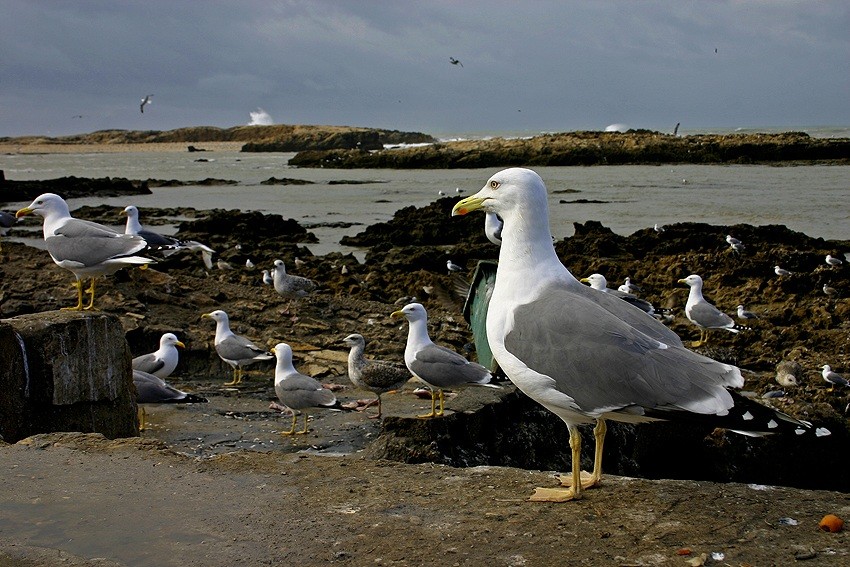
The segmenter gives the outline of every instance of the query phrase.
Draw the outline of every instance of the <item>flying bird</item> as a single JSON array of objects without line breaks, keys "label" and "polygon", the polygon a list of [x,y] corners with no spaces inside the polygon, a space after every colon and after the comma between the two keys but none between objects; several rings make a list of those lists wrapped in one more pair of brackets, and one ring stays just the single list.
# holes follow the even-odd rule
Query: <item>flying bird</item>
[{"label": "flying bird", "polygon": [[[454,205],[452,215],[464,215],[475,210],[499,213],[504,222],[495,286],[486,319],[487,339],[498,365],[518,388],[561,418],[569,426],[573,476],[570,488],[538,490],[532,500],[563,501],[581,497],[583,489],[599,483],[607,419],[634,423],[655,420],[691,420],[757,435],[780,430],[825,435],[829,433],[728,391],[745,384],[740,371],[735,366],[720,363],[681,347],[681,341],[657,339],[671,332],[662,324],[638,311],[645,333],[592,299],[609,297],[581,285],[557,257],[551,238],[546,187],[537,173],[524,168],[511,168],[494,174],[480,191]],[[577,425],[596,421],[594,470],[587,482],[581,481],[580,468],[581,437]],[[626,317],[633,308],[618,299],[609,299],[623,305],[617,307]]]},{"label": "flying bird", "polygon": [[[348,357],[348,377],[358,387],[373,392],[378,396],[376,402],[378,410],[376,415],[370,415],[369,418],[380,418],[382,414],[381,407],[381,394],[399,389],[411,378],[411,374],[403,364],[380,360],[364,358],[365,340],[361,334],[350,334],[342,341],[351,348]],[[369,403],[363,409],[373,404]]]},{"label": "flying bird", "polygon": [[185,345],[172,333],[164,333],[160,339],[159,348],[152,353],[141,355],[132,359],[132,369],[141,371],[151,374],[163,380],[169,377],[176,367],[179,360],[179,352],[176,347],[185,348]]},{"label": "flying bird", "polygon": [[[406,366],[415,377],[427,384],[431,392],[431,412],[417,417],[430,418],[443,415],[444,409],[444,396],[443,389],[461,388],[468,386],[484,386],[496,388],[500,386],[489,384],[492,376],[489,370],[479,364],[469,361],[461,355],[445,347],[433,343],[428,334],[427,327],[427,312],[420,303],[410,303],[402,309],[391,314],[391,318],[406,317],[409,327],[404,357]],[[436,409],[436,400],[439,399],[439,410]]]},{"label": "flying bird", "polygon": [[[102,276],[112,274],[124,267],[140,266],[155,262],[150,258],[139,255],[147,246],[147,242],[140,236],[121,234],[108,227],[89,221],[78,219],[71,216],[67,203],[58,195],[51,193],[45,193],[36,198],[29,206],[19,210],[16,214],[18,218],[31,214],[35,214],[43,217],[43,234],[47,250],[55,263],[59,266],[72,272],[75,277],[75,286],[78,293],[78,301],[76,306],[62,309],[77,310],[89,310],[94,308],[96,278]],[[86,290],[90,295],[89,305],[83,307],[83,279],[90,279],[90,287]]]},{"label": "flying bird", "polygon": [[280,433],[284,435],[303,434],[308,433],[308,420],[306,414],[304,418],[304,429],[296,432],[297,416],[295,411],[315,407],[337,407],[337,399],[331,391],[322,387],[318,381],[311,377],[300,373],[294,368],[291,347],[285,343],[279,343],[270,351],[276,355],[276,363],[274,383],[275,392],[280,402],[292,411],[292,422],[290,430]]},{"label": "flying bird", "polygon": [[274,356],[245,337],[237,335],[230,330],[228,314],[222,310],[217,310],[204,314],[200,317],[212,319],[216,322],[216,329],[214,343],[216,352],[222,360],[232,367],[234,371],[234,376],[232,381],[224,384],[225,386],[238,385],[242,382],[243,367],[258,361],[271,360]]},{"label": "flying bird", "polygon": [[153,94],[149,94],[144,97],[141,101],[140,106],[140,112],[144,114],[144,109],[145,105],[153,103],[151,99],[154,95]]},{"label": "flying bird", "polygon": [[462,62],[455,58],[450,56],[450,63],[454,65],[459,65],[460,67],[464,67],[463,66]]}]

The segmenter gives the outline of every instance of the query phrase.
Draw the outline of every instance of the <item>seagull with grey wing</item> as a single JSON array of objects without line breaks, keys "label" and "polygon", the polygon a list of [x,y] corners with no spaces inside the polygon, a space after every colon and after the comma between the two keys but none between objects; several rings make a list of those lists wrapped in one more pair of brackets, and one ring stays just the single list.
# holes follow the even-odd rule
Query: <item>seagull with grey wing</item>
[{"label": "seagull with grey wing", "polygon": [[822,376],[825,381],[831,385],[832,390],[836,385],[846,387],[850,387],[850,382],[840,374],[833,372],[830,365],[824,365],[822,368]]},{"label": "seagull with grey wing", "polygon": [[700,328],[700,339],[691,346],[700,346],[707,342],[709,329],[723,329],[737,334],[743,330],[750,330],[749,328],[738,324],[729,316],[704,299],[702,294],[703,280],[699,275],[693,274],[677,281],[689,286],[690,290],[685,309],[685,314],[690,321]]},{"label": "seagull with grey wing", "polygon": [[[111,274],[125,267],[147,265],[155,260],[138,254],[147,248],[146,240],[138,236],[121,234],[108,227],[92,222],[72,217],[67,204],[60,196],[52,193],[45,193],[36,198],[29,206],[17,211],[16,218],[32,214],[43,216],[43,234],[47,250],[55,263],[59,266],[72,272],[75,277],[75,286],[78,293],[78,301],[76,306],[63,309],[78,310],[89,310],[94,308],[96,278]],[[87,291],[90,295],[89,305],[83,307],[83,279],[90,279],[90,285]]]},{"label": "seagull with grey wing", "polygon": [[[427,384],[431,391],[431,412],[417,417],[429,418],[444,415],[444,394],[442,390],[472,386],[500,387],[489,383],[493,377],[489,370],[479,364],[469,361],[461,355],[445,347],[433,343],[428,334],[427,327],[427,312],[420,303],[410,303],[402,309],[391,314],[392,318],[405,317],[409,325],[408,335],[404,357],[406,366],[414,376]],[[436,400],[439,399],[439,410],[436,409]]]},{"label": "seagull with grey wing", "polygon": [[139,414],[140,430],[145,430],[145,411],[142,404],[165,403],[173,404],[198,403],[208,403],[206,398],[179,390],[170,385],[161,378],[153,374],[141,370],[133,369],[133,382],[136,389],[136,401],[139,406]]},{"label": "seagull with grey wing", "polygon": [[270,360],[274,358],[273,354],[258,346],[248,339],[233,333],[230,328],[228,314],[222,310],[217,310],[204,314],[200,317],[212,319],[216,322],[216,329],[214,343],[216,351],[220,358],[234,369],[234,377],[232,381],[224,384],[225,386],[238,385],[242,383],[243,367],[262,360]]},{"label": "seagull with grey wing", "polygon": [[274,383],[275,391],[279,401],[287,408],[292,411],[292,422],[291,427],[288,431],[282,432],[283,435],[304,434],[308,432],[308,417],[304,416],[304,429],[296,432],[297,418],[296,410],[301,410],[313,407],[324,407],[329,408],[338,406],[336,396],[329,390],[324,388],[318,381],[311,377],[300,373],[294,368],[291,347],[285,343],[279,343],[271,349],[276,357],[276,363]]},{"label": "seagull with grey wing", "polygon": [[162,252],[166,256],[183,249],[200,252],[205,265],[211,266],[211,259],[215,251],[200,242],[194,241],[184,241],[146,229],[141,224],[139,218],[139,212],[137,207],[133,205],[129,205],[122,210],[121,215],[126,215],[127,219],[125,227],[125,234],[140,236],[145,240],[151,250]]},{"label": "seagull with grey wing", "polygon": [[[743,375],[736,367],[714,361],[684,348],[676,335],[661,323],[620,300],[582,285],[563,264],[554,249],[549,224],[548,196],[545,184],[536,172],[523,168],[510,168],[494,174],[477,193],[456,203],[451,214],[464,215],[476,210],[499,213],[504,222],[496,280],[486,319],[487,338],[495,360],[511,381],[527,395],[560,417],[567,424],[572,455],[572,475],[561,480],[564,488],[538,488],[532,499],[559,502],[580,498],[584,489],[599,484],[607,420],[635,423],[657,420],[688,420],[756,435],[778,432],[824,436],[830,433],[729,391],[744,385]],[[586,481],[580,474],[581,436],[577,425],[596,421],[594,471]]]},{"label": "seagull with grey wing", "polygon": [[622,300],[636,307],[651,316],[656,316],[656,314],[669,313],[670,309],[655,308],[651,303],[632,294],[624,292],[620,290],[607,287],[607,279],[601,274],[596,273],[580,280],[583,283],[588,283],[592,289],[609,294]]},{"label": "seagull with grey wing", "polygon": [[179,353],[176,347],[185,348],[185,345],[172,333],[164,333],[160,339],[159,348],[154,352],[139,356],[132,359],[132,369],[142,371],[154,375],[163,380],[169,377],[176,367],[179,361]]},{"label": "seagull with grey wing", "polygon": [[[350,347],[348,359],[348,375],[353,384],[359,388],[374,392],[377,396],[376,402],[378,409],[377,414],[368,416],[372,418],[381,418],[381,394],[399,389],[412,377],[405,365],[381,360],[364,358],[365,340],[361,334],[351,334],[346,337],[343,342]],[[372,405],[371,401],[363,409]]]}]

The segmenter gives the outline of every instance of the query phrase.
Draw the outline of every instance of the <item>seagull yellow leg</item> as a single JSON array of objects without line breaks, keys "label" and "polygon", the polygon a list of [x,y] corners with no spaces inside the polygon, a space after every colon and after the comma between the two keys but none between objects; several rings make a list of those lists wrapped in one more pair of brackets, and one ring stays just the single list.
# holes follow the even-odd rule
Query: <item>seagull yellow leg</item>
[{"label": "seagull yellow leg", "polygon": [[[604,442],[605,436],[607,432],[607,422],[603,419],[597,419],[596,425],[594,429],[595,448],[593,472],[589,474],[584,471],[580,471],[581,489],[587,489],[595,487],[601,484],[602,470],[602,462]],[[572,476],[562,475],[558,477],[563,486],[572,486]]]},{"label": "seagull yellow leg", "polygon": [[[566,488],[546,488],[538,487],[529,499],[530,501],[543,502],[563,502],[581,498],[582,483],[578,482],[575,486],[570,486]],[[581,478],[580,473],[581,438],[578,429],[575,425],[568,425],[570,436],[569,441],[572,454],[572,478]]]},{"label": "seagull yellow leg", "polygon": [[296,434],[306,434],[308,431],[308,414],[304,412],[304,425],[303,429],[299,432]]},{"label": "seagull yellow leg", "polygon": [[436,410],[436,397],[437,395],[432,389],[431,394],[431,412],[428,414],[416,416],[419,418],[424,419],[432,418],[437,415]]},{"label": "seagull yellow leg", "polygon": [[441,388],[438,392],[439,404],[439,408],[437,412],[436,413],[437,416],[442,416],[444,412],[444,393],[442,389]]},{"label": "seagull yellow leg", "polygon": [[138,404],[137,409],[137,413],[139,421],[139,432],[146,430],[146,414],[144,406]]},{"label": "seagull yellow leg", "polygon": [[74,307],[66,307],[60,309],[62,310],[77,311],[81,311],[83,308],[83,299],[82,282],[79,280],[75,280],[71,285],[77,289],[78,301],[77,305]]},{"label": "seagull yellow leg", "polygon": [[90,287],[85,291],[90,294],[90,300],[88,306],[82,309],[88,310],[92,310],[94,307],[95,292],[95,288],[96,278],[91,279]]},{"label": "seagull yellow leg", "polygon": [[703,345],[706,341],[706,333],[707,333],[705,329],[701,329],[700,332],[700,339],[691,343],[692,348],[693,347],[699,347]]},{"label": "seagull yellow leg", "polygon": [[283,432],[280,433],[283,435],[291,435],[295,433],[295,429],[297,420],[297,415],[294,410],[292,416],[291,428],[287,431]]},{"label": "seagull yellow leg", "polygon": [[231,386],[240,384],[242,380],[242,370],[239,366],[234,367],[234,372],[232,381],[222,384],[225,386]]}]

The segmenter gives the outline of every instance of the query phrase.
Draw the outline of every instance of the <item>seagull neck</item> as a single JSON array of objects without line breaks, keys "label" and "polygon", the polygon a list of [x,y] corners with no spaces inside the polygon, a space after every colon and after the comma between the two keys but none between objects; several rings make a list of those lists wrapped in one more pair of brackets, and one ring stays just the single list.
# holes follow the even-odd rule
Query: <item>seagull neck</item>
[{"label": "seagull neck", "polygon": [[222,341],[229,336],[234,335],[229,327],[229,321],[218,321],[216,327],[215,344],[218,344]]},{"label": "seagull neck", "polygon": [[292,360],[279,357],[276,362],[275,377],[275,384],[278,385],[289,376],[296,373]]},{"label": "seagull neck", "polygon": [[142,228],[138,219],[132,216],[128,216],[125,228],[125,234],[132,235],[136,235],[141,232]]},{"label": "seagull neck", "polygon": [[356,366],[362,363],[362,361],[365,349],[365,344],[356,344],[351,347],[348,357],[349,368]]},{"label": "seagull neck", "polygon": [[525,280],[527,285],[528,274],[535,274],[535,279],[540,280],[543,275],[568,280],[570,284],[581,285],[560,261],[554,248],[548,222],[534,222],[530,217],[548,219],[548,209],[537,215],[512,215],[504,220],[499,258],[499,272],[506,275],[510,274],[517,277],[520,281]]},{"label": "seagull neck", "polygon": [[409,321],[409,329],[407,341],[407,348],[413,350],[417,350],[422,347],[432,343],[427,331],[427,319],[419,319],[417,320]]},{"label": "seagull neck", "polygon": [[687,302],[688,305],[692,305],[699,302],[703,300],[702,289],[702,285],[695,285],[690,287]]}]

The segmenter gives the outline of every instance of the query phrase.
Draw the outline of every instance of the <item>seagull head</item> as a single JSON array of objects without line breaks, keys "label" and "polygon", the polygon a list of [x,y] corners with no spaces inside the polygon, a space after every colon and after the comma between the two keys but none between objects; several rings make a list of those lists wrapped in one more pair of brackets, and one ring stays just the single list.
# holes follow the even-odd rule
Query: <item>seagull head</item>
[{"label": "seagull head", "polygon": [[391,318],[405,317],[409,323],[413,323],[414,321],[427,320],[427,313],[424,307],[418,303],[410,303],[400,310],[396,311],[391,314]]},{"label": "seagull head", "polygon": [[456,203],[452,211],[452,216],[464,215],[476,210],[495,213],[503,218],[510,217],[513,212],[529,206],[542,207],[545,212],[544,218],[548,218],[547,192],[543,181],[537,173],[529,169],[521,168],[508,168],[497,173],[490,178],[481,190],[475,194]]},{"label": "seagull head", "polygon": [[583,283],[588,283],[591,288],[598,290],[604,290],[607,286],[607,280],[602,274],[595,273],[580,280]]},{"label": "seagull head", "polygon": [[133,205],[129,205],[122,210],[119,214],[125,215],[129,218],[133,218],[138,219],[138,211],[137,207]]},{"label": "seagull head", "polygon": [[282,342],[277,344],[269,351],[276,355],[278,362],[282,362],[291,364],[292,358],[292,348],[287,344]]},{"label": "seagull head", "polygon": [[365,340],[363,336],[355,333],[356,334],[351,334],[344,338],[343,341],[347,346],[353,347],[359,345],[365,345]]},{"label": "seagull head", "polygon": [[690,287],[695,288],[702,289],[703,281],[699,275],[693,274],[681,279],[679,279],[678,282],[689,286]]},{"label": "seagull head", "polygon": [[213,320],[217,323],[229,323],[229,319],[227,314],[222,310],[216,310],[209,313],[205,313],[201,315],[201,318],[208,318]]},{"label": "seagull head", "polygon": [[70,212],[67,204],[61,196],[51,193],[45,193],[36,198],[30,205],[17,211],[15,216],[18,218],[31,214],[35,214],[47,218],[55,215],[66,216],[70,216]]},{"label": "seagull head", "polygon": [[162,335],[160,342],[160,347],[171,346],[185,348],[185,344],[179,340],[173,333],[166,333]]}]

